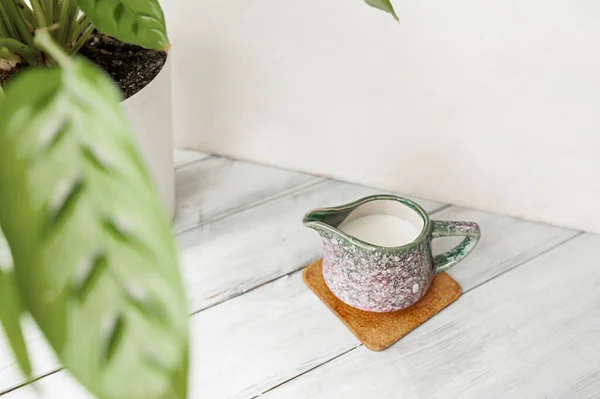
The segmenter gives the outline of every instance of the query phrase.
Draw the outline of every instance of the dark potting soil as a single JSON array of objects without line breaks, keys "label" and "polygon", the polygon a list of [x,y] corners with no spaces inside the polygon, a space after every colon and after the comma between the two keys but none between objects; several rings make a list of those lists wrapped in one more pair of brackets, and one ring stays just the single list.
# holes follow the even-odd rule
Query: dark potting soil
[{"label": "dark potting soil", "polygon": [[5,85],[9,82],[12,77],[15,76],[24,69],[25,65],[23,64],[17,64],[13,69],[7,70],[0,69],[0,85],[4,86]]},{"label": "dark potting soil", "polygon": [[106,71],[113,79],[123,92],[125,98],[129,98],[138,92],[146,86],[158,75],[165,63],[167,58],[167,53],[163,51],[149,50],[135,45],[124,43],[101,33],[95,32],[88,41],[82,48],[79,53],[86,57]]},{"label": "dark potting soil", "polygon": [[[103,69],[111,76],[123,93],[124,98],[129,98],[145,87],[158,75],[167,60],[167,53],[163,51],[149,50],[135,45],[124,43],[101,33],[95,32],[81,49],[79,53]],[[25,64],[20,64],[15,68],[9,71],[0,70],[0,84],[5,85],[16,75],[27,67]]]}]

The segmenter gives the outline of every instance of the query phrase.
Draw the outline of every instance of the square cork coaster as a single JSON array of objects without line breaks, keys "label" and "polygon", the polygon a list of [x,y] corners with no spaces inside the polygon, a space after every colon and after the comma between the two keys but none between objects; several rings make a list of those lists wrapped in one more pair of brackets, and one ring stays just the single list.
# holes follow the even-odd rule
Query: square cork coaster
[{"label": "square cork coaster", "polygon": [[446,273],[441,273],[435,277],[427,294],[416,304],[406,309],[387,313],[377,313],[360,310],[347,305],[335,296],[326,285],[322,272],[322,259],[304,268],[303,279],[308,286],[336,315],[366,347],[374,351],[381,351],[389,347],[444,309],[460,297],[462,290],[458,283]]}]

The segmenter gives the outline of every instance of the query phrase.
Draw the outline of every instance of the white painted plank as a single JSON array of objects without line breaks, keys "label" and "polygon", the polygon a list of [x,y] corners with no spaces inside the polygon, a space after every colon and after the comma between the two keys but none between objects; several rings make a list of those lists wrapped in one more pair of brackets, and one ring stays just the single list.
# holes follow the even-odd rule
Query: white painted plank
[{"label": "white painted plank", "polygon": [[174,222],[174,228],[177,233],[211,221],[277,196],[283,195],[287,192],[300,189],[323,179],[312,176],[254,164],[222,158],[213,157],[185,167],[178,170],[176,176],[176,206],[177,210]]},{"label": "white painted plank", "polygon": [[[191,374],[191,398],[250,398],[270,387],[279,384],[285,376],[295,376],[313,365],[322,363],[344,351],[357,345],[355,338],[330,312],[317,312],[322,303],[305,286],[299,272],[278,280],[267,286],[207,310],[192,318],[192,326],[194,347]],[[328,326],[327,334],[322,334],[322,326]]]},{"label": "white painted plank", "polygon": [[210,157],[210,155],[200,152],[188,150],[178,149],[174,149],[174,160],[175,168],[178,169],[197,162]]},{"label": "white painted plank", "polygon": [[[298,272],[197,314],[192,319],[192,336],[194,352],[192,358],[192,398],[248,398],[260,394],[357,346],[359,342],[304,285]],[[556,229],[548,226],[539,226],[526,237],[518,233],[521,228],[529,229],[529,223],[492,215],[486,223],[487,214],[477,215],[463,209],[463,213],[456,213],[457,218],[462,219],[467,216],[491,229],[500,227],[515,241],[501,241],[502,252],[494,244],[492,230],[482,239],[481,250],[501,254],[507,261],[494,263],[486,267],[496,268],[500,274],[511,261],[525,261],[519,253],[527,251],[528,246],[516,245],[524,239],[540,252],[558,243],[547,239],[556,235]],[[481,264],[472,264],[463,272],[465,280],[477,285],[476,278],[470,279],[468,269],[485,280],[490,276],[480,274]],[[52,391],[63,389],[51,381],[62,377],[52,376],[42,381]],[[258,273],[261,269],[259,263],[242,264]],[[289,245],[285,244],[272,246],[276,254]],[[245,272],[239,269],[224,270],[224,275],[235,275],[234,271]],[[274,219],[285,221],[285,216],[274,212]],[[496,218],[510,220],[511,229]],[[283,230],[277,237],[286,237],[290,232]],[[574,232],[566,232],[562,239],[567,239]],[[395,347],[406,347],[406,339]],[[427,331],[430,322],[418,330]],[[303,201],[301,193],[296,196],[296,201]],[[232,250],[231,256],[238,257],[237,252]],[[541,246],[540,242],[547,242],[546,247]],[[318,238],[313,245],[318,246]]]},{"label": "white painted plank", "polygon": [[[444,220],[474,221],[479,224],[482,232],[482,237],[476,249],[464,260],[449,271],[450,275],[461,283],[463,290],[467,291],[485,282],[494,277],[519,265],[550,248],[578,234],[576,231],[551,226],[537,223],[523,221],[490,213],[483,212],[457,207],[450,207],[435,214],[434,219]],[[458,242],[462,238],[450,238],[433,240],[433,249],[434,253],[442,252]]]},{"label": "white painted plank", "polygon": [[280,399],[372,398],[485,398],[520,399],[597,398],[600,387],[600,262],[595,254],[600,246],[600,236],[583,235],[480,287],[463,296],[457,303],[404,339],[402,343],[382,353],[373,353],[362,347],[277,388],[262,397]]},{"label": "white painted plank", "polygon": [[[324,182],[288,196],[264,204],[185,233],[180,238],[180,243],[184,277],[192,310],[197,311],[227,299],[307,265],[318,258],[321,250],[320,241],[316,233],[302,226],[302,218],[306,212],[316,207],[341,204],[378,192],[373,189],[334,181]],[[440,208],[442,204],[418,200],[429,211]]]}]

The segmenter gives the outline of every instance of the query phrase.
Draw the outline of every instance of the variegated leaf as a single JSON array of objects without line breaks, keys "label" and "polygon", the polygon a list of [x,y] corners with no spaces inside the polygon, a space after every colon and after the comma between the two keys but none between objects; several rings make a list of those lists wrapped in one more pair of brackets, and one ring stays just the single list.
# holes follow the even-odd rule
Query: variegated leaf
[{"label": "variegated leaf", "polygon": [[164,14],[157,0],[77,0],[77,4],[91,19],[97,29],[106,34],[113,36],[122,41],[153,49],[167,49],[169,45]]},{"label": "variegated leaf", "polygon": [[132,138],[119,105],[120,96],[110,79],[86,61],[78,59],[63,69],[37,69],[22,73],[7,89],[0,112],[0,223],[12,251],[16,275],[26,308],[33,316],[66,367],[90,391],[100,399],[151,399],[184,398],[186,394],[188,343],[186,300],[178,268],[176,248],[168,219]]}]

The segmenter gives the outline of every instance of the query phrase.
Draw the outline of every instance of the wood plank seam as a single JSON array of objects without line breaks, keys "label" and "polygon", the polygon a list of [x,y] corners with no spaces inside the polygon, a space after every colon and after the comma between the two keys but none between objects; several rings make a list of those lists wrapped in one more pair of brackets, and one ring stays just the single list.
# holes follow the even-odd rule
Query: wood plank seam
[{"label": "wood plank seam", "polygon": [[[504,275],[521,267],[543,255],[555,250],[585,233],[580,231],[575,234],[576,235],[571,236],[527,260],[517,264],[513,267],[489,279],[466,290],[462,293],[461,297],[473,292],[478,288],[494,280],[498,277]],[[269,389],[264,391],[260,394],[249,399],[255,399],[288,383],[294,380],[312,372],[329,363],[335,360],[351,353],[364,345],[360,342],[358,345],[335,356],[325,361],[314,367],[284,381]],[[450,204],[442,209],[445,209],[452,206]],[[431,215],[441,210],[441,209],[431,213]]]},{"label": "wood plank seam", "polygon": [[363,344],[357,344],[357,345],[339,354],[320,364],[301,373],[287,380],[280,383],[265,391],[258,395],[252,397],[249,399],[254,399],[258,398],[263,395],[278,388],[279,387],[300,377],[311,372],[316,369],[341,357],[359,348]]},{"label": "wood plank seam", "polygon": [[262,199],[216,216],[214,218],[207,220],[198,219],[196,226],[189,228],[178,233],[179,235],[207,225],[213,223],[217,222],[250,209],[263,205],[291,195],[299,193],[319,185],[327,182],[327,179],[319,178],[315,178],[315,179],[299,186],[281,191],[276,194],[266,197]]},{"label": "wood plank seam", "polygon": [[230,211],[219,214],[210,219],[202,219],[199,217],[195,225],[176,232],[177,237],[203,227],[223,220],[240,213],[277,200],[287,196],[299,193],[329,181],[327,179],[317,178],[309,182],[290,189],[284,190],[276,194],[264,198],[258,201],[233,209]]},{"label": "wood plank seam", "polygon": [[[211,157],[199,163],[195,163],[176,172],[176,200],[177,210],[173,228],[176,233],[188,232],[199,224],[227,214],[253,202],[314,180],[315,176],[298,173],[291,173],[276,169],[246,164],[216,157]],[[184,154],[179,156],[180,160],[195,161],[199,158]]]},{"label": "wood plank seam", "polygon": [[554,250],[567,243],[579,237],[586,233],[581,231],[577,231],[573,236],[569,237],[562,241],[558,243],[554,246],[547,249],[534,256],[534,257],[514,266],[476,285],[472,287],[464,293],[469,292],[477,288],[494,280],[499,277],[504,275],[529,262],[549,252]]},{"label": "wood plank seam", "polygon": [[28,385],[32,384],[45,378],[53,375],[64,370],[64,368],[62,367],[55,370],[50,371],[45,373],[40,376],[33,378],[30,380],[10,388],[4,390],[0,392],[0,396],[2,396],[18,390]]},{"label": "wood plank seam", "polygon": [[189,167],[194,166],[206,161],[211,160],[213,160],[217,157],[211,156],[209,154],[209,156],[191,161],[175,166],[175,172],[185,169]]}]

